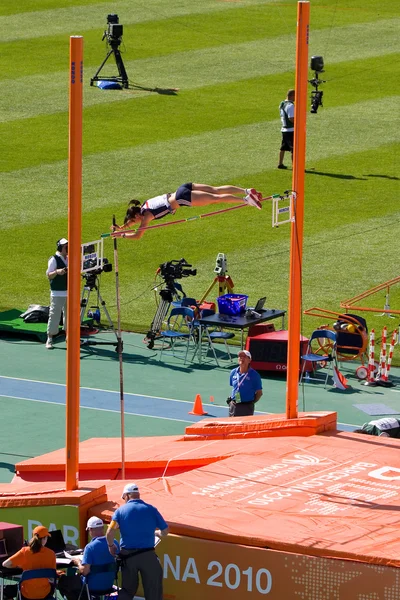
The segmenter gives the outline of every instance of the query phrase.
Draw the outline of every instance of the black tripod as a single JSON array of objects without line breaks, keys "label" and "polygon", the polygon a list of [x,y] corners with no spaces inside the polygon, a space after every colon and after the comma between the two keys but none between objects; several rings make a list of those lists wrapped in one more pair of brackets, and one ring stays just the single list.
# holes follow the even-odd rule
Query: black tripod
[{"label": "black tripod", "polygon": [[[118,48],[121,42],[121,39],[116,39],[110,38],[106,31],[103,37],[107,37],[107,41],[111,48],[108,52],[104,60],[97,71],[94,76],[90,81],[90,85],[93,86],[94,82],[99,81],[108,81],[120,83],[124,88],[129,89],[129,82],[125,67],[122,58],[121,54]],[[113,76],[107,77],[103,76],[99,77],[99,74],[109,58],[113,53],[118,70],[119,76]]]},{"label": "black tripod", "polygon": [[110,327],[113,331],[117,340],[116,342],[102,342],[90,339],[82,339],[80,346],[103,345],[111,345],[115,346],[118,352],[121,345],[121,352],[122,350],[122,340],[120,340],[115,329],[114,325],[107,308],[106,303],[103,299],[100,293],[98,275],[89,272],[82,276],[87,280],[82,291],[81,300],[80,321],[82,326],[86,310],[90,306],[89,301],[91,293],[94,289],[96,292],[96,305],[91,307],[98,309],[102,307],[107,318]]},{"label": "black tripod", "polygon": [[148,348],[151,349],[154,347],[154,341],[158,338],[170,306],[173,301],[180,299],[178,292],[178,290],[185,296],[181,285],[172,279],[167,282],[167,287],[159,291],[160,299],[156,313],[151,324],[150,330],[147,333],[145,339]]}]

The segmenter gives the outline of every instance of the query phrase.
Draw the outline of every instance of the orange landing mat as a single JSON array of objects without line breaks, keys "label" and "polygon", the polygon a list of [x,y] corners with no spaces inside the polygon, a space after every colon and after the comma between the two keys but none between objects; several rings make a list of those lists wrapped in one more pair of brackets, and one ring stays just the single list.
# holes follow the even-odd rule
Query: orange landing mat
[{"label": "orange landing mat", "polygon": [[[381,565],[400,566],[400,488],[399,441],[343,432],[328,432],[321,435],[239,439],[211,440],[184,442],[179,437],[157,438],[136,438],[127,440],[128,457],[133,481],[138,483],[143,499],[157,506],[169,524],[172,532],[187,536],[310,555],[351,559]],[[106,464],[117,464],[120,451],[119,440],[100,439],[81,443],[81,458],[86,460],[98,453],[91,466],[99,463],[98,478],[89,482],[91,487],[106,485],[108,500],[90,508],[88,514],[95,514],[108,522],[119,502],[124,481],[103,479],[102,472]],[[50,462],[63,468],[56,452],[19,464],[21,476],[25,467],[36,468],[47,488],[50,484],[49,473],[41,471],[43,465]],[[17,477],[13,485],[0,485],[0,491],[23,489],[28,484]],[[85,486],[85,469],[81,469],[81,487]],[[158,475],[154,476],[154,463],[160,466]]]},{"label": "orange landing mat", "polygon": [[[308,438],[299,437],[241,440],[241,453],[237,452],[236,441],[216,441],[215,445],[235,446],[234,454],[224,460],[173,476],[168,476],[168,470],[163,478],[138,480],[143,499],[156,505],[170,524],[172,532],[210,540],[224,541],[317,556],[345,558],[383,565],[400,566],[399,506],[400,502],[400,470],[397,455],[399,448],[398,441],[373,438],[343,432]],[[107,483],[108,503],[92,508],[90,513],[109,521],[116,506],[120,501],[122,482]]]}]

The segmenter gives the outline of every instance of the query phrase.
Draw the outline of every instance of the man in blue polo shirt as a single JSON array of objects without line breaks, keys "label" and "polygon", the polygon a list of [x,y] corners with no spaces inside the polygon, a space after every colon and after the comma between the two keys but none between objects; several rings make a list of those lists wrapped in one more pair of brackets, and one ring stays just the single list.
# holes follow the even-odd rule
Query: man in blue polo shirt
[{"label": "man in blue polo shirt", "polygon": [[145,600],[163,600],[163,571],[158,558],[154,551],[155,543],[155,537],[162,537],[168,535],[168,525],[155,507],[141,500],[138,486],[133,483],[125,485],[121,498],[125,501],[125,505],[119,507],[115,512],[106,534],[109,551],[112,555],[116,554],[114,543],[114,531],[119,528],[121,537],[120,542],[121,549],[120,551],[122,579],[122,588],[119,593],[119,600],[131,600],[136,593],[138,586],[138,578],[139,572],[142,580]]},{"label": "man in blue polo shirt", "polygon": [[[115,580],[116,570],[116,563],[114,555],[110,554],[108,543],[104,534],[104,523],[100,518],[93,516],[87,522],[87,529],[92,539],[85,547],[82,560],[76,559],[74,561],[78,569],[80,576],[61,576],[57,587],[63,595],[69,600],[76,600],[81,597],[87,598],[81,594],[82,583],[87,583],[89,588],[90,593],[94,596],[99,595],[111,589]],[[118,542],[114,541],[115,555],[119,550]]]},{"label": "man in blue polo shirt", "polygon": [[228,400],[230,417],[239,416],[250,416],[254,414],[254,405],[263,395],[261,378],[257,371],[256,371],[249,366],[252,359],[250,352],[246,350],[241,350],[238,354],[238,360],[239,366],[231,371],[230,376],[230,384],[232,387],[231,395]]}]

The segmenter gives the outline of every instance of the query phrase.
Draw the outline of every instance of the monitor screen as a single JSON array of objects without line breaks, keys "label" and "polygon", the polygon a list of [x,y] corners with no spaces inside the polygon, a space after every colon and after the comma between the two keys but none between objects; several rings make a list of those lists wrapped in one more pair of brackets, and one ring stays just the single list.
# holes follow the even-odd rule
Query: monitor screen
[{"label": "monitor screen", "polygon": [[49,536],[46,543],[46,547],[50,548],[52,550],[56,553],[64,551],[66,547],[64,539],[61,530],[54,530],[50,532],[51,536]]},{"label": "monitor screen", "polygon": [[6,557],[8,556],[7,552],[6,543],[5,539],[0,539],[0,558]]},{"label": "monitor screen", "polygon": [[263,297],[259,299],[254,309],[257,312],[263,309],[264,306],[266,301],[266,297]]}]

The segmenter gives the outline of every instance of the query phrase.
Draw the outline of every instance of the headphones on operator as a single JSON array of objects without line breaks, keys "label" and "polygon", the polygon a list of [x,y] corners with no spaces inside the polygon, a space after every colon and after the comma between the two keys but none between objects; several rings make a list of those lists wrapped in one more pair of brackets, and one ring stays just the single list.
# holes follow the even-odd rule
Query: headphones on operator
[{"label": "headphones on operator", "polygon": [[59,251],[60,253],[63,247],[63,246],[68,245],[68,240],[64,239],[66,238],[60,238],[56,243],[58,253]]}]

